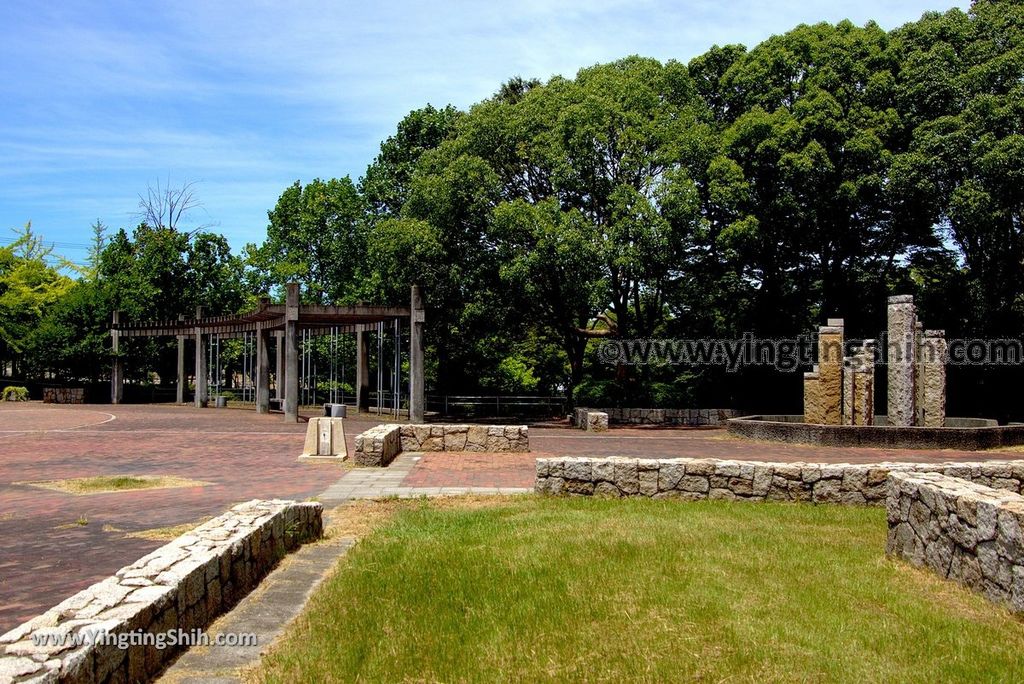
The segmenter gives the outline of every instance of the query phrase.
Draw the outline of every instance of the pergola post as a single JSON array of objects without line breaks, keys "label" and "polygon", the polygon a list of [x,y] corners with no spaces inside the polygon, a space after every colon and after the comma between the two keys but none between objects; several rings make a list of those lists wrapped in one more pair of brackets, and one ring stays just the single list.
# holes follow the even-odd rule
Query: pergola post
[{"label": "pergola post", "polygon": [[275,399],[281,402],[284,398],[284,386],[286,371],[284,361],[284,333],[281,331],[274,331],[275,345]]},{"label": "pergola post", "polygon": [[269,413],[270,401],[270,395],[269,382],[270,378],[269,365],[269,332],[260,328],[256,333],[256,403],[257,413],[263,414]]},{"label": "pergola post", "polygon": [[120,311],[114,311],[112,319],[113,325],[111,332],[112,338],[112,355],[113,357],[111,375],[111,404],[120,404],[123,398],[123,386],[124,364],[123,360],[119,354],[119,340],[120,332],[118,328],[120,320]]},{"label": "pergola post", "polygon": [[[207,337],[203,332],[202,326],[197,325],[194,332],[195,338],[195,389],[194,404],[196,408],[205,408],[208,402],[207,375]],[[203,317],[203,307],[199,306],[196,309],[196,322],[200,321]]]},{"label": "pergola post", "polygon": [[[177,343],[177,371],[176,402],[183,405],[184,401],[186,379],[185,372],[185,335],[176,335]],[[180,321],[184,320],[184,314],[180,314],[177,319]]]},{"label": "pergola post", "polygon": [[356,333],[356,412],[368,411],[369,405],[369,368],[368,357],[369,346],[368,333],[360,328]]},{"label": "pergola post", "polygon": [[425,415],[423,337],[423,330],[425,322],[425,313],[421,291],[418,285],[412,285],[411,290],[410,327],[410,379],[409,418],[411,423],[423,423]]},{"label": "pergola post", "polygon": [[286,288],[285,337],[285,364],[286,368],[284,408],[286,422],[298,422],[299,381],[298,324],[300,308],[299,283],[287,283]]}]

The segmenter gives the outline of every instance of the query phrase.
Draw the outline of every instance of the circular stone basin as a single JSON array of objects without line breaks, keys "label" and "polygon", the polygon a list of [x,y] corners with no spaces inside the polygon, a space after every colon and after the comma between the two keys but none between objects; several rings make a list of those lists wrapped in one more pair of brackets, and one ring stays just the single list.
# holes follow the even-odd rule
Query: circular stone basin
[{"label": "circular stone basin", "polygon": [[1020,445],[1024,444],[1024,424],[999,425],[994,419],[946,418],[946,427],[895,427],[886,425],[886,416],[875,416],[875,426],[861,426],[806,424],[801,415],[751,415],[727,420],[727,429],[730,434],[752,439],[838,447],[858,447],[904,449],[951,449],[972,451]]}]

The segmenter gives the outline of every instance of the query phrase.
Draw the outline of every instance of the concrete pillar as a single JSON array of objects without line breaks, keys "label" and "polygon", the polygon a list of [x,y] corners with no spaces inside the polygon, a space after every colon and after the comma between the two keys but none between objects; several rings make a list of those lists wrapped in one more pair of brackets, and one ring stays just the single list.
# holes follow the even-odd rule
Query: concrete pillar
[{"label": "concrete pillar", "polygon": [[120,349],[119,345],[120,331],[117,329],[120,322],[120,311],[114,311],[112,319],[113,325],[111,333],[112,339],[112,355],[111,386],[111,404],[120,404],[123,398],[124,361],[120,356]]},{"label": "concrete pillar", "polygon": [[269,413],[270,391],[269,382],[270,378],[269,365],[269,331],[260,329],[256,333],[256,404],[257,412],[261,414]]},{"label": "concrete pillar", "polygon": [[421,290],[418,285],[412,285],[411,291],[410,361],[410,384],[409,417],[411,423],[423,423],[425,414],[425,402],[423,332],[425,321],[425,313]]},{"label": "concrete pillar", "polygon": [[358,330],[356,336],[356,412],[369,410],[369,398],[370,388],[368,355],[369,357],[369,332]]},{"label": "concrete pillar", "polygon": [[275,345],[275,398],[282,401],[284,397],[284,386],[286,371],[284,361],[284,331],[274,331]]},{"label": "concrete pillar", "polygon": [[[185,388],[187,381],[185,373],[185,335],[180,334],[176,336],[177,342],[177,372],[176,395],[176,403],[180,404],[184,404]],[[178,318],[179,322],[184,321],[184,314],[179,314]]]},{"label": "concrete pillar", "polygon": [[819,354],[818,361],[821,405],[823,424],[838,425],[842,423],[842,384],[844,351],[843,326],[843,319],[829,319],[831,325],[819,328]]},{"label": "concrete pillar", "polygon": [[914,342],[916,316],[912,295],[900,295],[888,298],[887,350],[888,354],[887,365],[888,386],[887,391],[887,404],[888,426],[910,426],[914,425],[915,367],[914,359],[916,350]]},{"label": "concrete pillar", "polygon": [[298,283],[287,283],[286,288],[285,371],[285,385],[284,404],[285,422],[298,422],[299,378],[298,325],[300,304]]},{"label": "concrete pillar", "polygon": [[[195,383],[194,404],[196,408],[205,408],[208,402],[207,379],[207,338],[201,327],[197,325],[194,332],[195,340]],[[196,321],[203,317],[203,307],[196,307]]]},{"label": "concrete pillar", "polygon": [[820,378],[818,370],[818,366],[814,366],[814,372],[804,373],[804,422],[810,424],[824,424],[824,417],[822,407]]},{"label": "concrete pillar", "polygon": [[924,330],[922,336],[921,357],[919,361],[921,384],[921,420],[920,425],[927,427],[944,427],[946,407],[946,370],[945,361],[947,353],[947,346],[944,330]]}]

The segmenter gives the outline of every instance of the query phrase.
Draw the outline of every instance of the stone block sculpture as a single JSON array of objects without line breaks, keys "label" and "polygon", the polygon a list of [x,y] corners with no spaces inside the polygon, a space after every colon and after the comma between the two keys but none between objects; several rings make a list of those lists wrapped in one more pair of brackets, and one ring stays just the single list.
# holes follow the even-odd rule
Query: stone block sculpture
[{"label": "stone block sculpture", "polygon": [[[947,351],[944,330],[926,330],[917,318],[912,295],[898,295],[888,299],[886,341],[888,425],[900,427],[918,426],[941,427],[945,426],[946,384],[945,362]],[[818,363],[812,372],[804,374],[804,422],[825,425],[873,425],[875,417],[875,395],[874,386],[877,340],[867,340],[852,349],[850,355],[845,354],[844,319],[828,319],[828,325],[818,329]]]}]

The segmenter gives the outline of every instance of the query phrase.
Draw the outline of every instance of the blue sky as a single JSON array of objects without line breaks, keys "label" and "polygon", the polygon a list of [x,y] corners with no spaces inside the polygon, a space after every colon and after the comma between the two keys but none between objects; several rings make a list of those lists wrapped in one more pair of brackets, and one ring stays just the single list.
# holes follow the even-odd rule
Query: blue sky
[{"label": "blue sky", "polygon": [[27,2],[3,0],[0,16],[0,245],[27,221],[71,260],[84,261],[91,223],[98,218],[112,228],[132,227],[140,193],[157,181],[194,181],[203,206],[192,218],[227,236],[235,248],[264,239],[267,211],[292,181],[350,175],[356,181],[404,114],[427,103],[465,107],[491,94],[510,76],[539,77],[574,74],[581,67],[634,54],[686,61],[714,44],[741,43],[750,46],[798,24],[849,19],[860,25],[872,18],[887,29],[918,18],[923,11],[968,5],[954,0],[756,2],[611,0],[502,2],[228,2],[183,0],[176,2]]}]

